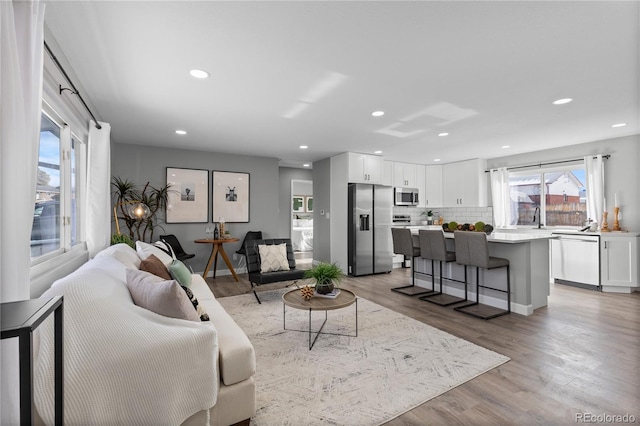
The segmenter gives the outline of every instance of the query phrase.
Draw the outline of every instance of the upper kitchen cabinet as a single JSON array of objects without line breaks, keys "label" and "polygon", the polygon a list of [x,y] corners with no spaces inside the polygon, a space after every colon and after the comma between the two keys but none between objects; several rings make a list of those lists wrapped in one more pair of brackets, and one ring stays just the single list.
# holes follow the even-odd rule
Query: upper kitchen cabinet
[{"label": "upper kitchen cabinet", "polygon": [[425,167],[414,164],[409,163],[393,162],[393,187],[401,187],[416,188],[418,187],[417,178],[417,167]]},{"label": "upper kitchen cabinet", "polygon": [[420,201],[423,206],[427,208],[434,207],[443,207],[443,166],[441,165],[425,166],[425,190],[420,195]]},{"label": "upper kitchen cabinet", "polygon": [[347,153],[349,170],[348,174],[350,183],[360,183],[383,184],[384,164],[383,158],[379,156],[357,153],[352,153]]},{"label": "upper kitchen cabinet", "polygon": [[485,171],[486,167],[486,160],[480,159],[470,160],[447,164],[443,165],[443,199],[445,207],[462,207],[487,206],[487,179]]},{"label": "upper kitchen cabinet", "polygon": [[382,185],[390,186],[394,186],[393,183],[393,166],[394,162],[385,160],[383,163],[383,176]]}]

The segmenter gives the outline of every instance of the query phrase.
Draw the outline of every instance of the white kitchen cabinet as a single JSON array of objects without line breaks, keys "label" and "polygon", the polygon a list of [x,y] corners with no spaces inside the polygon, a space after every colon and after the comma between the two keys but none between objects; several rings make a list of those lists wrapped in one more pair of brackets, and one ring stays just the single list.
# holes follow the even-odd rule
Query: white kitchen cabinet
[{"label": "white kitchen cabinet", "polygon": [[348,174],[349,178],[349,182],[356,183],[361,183],[382,184],[383,180],[383,176],[384,162],[382,157],[373,155],[347,152],[349,170]]},{"label": "white kitchen cabinet", "polygon": [[485,171],[486,167],[486,160],[480,159],[470,160],[447,164],[443,165],[443,196],[444,206],[449,207],[475,207],[487,205],[487,179]]},{"label": "white kitchen cabinet", "polygon": [[393,162],[393,187],[400,187],[417,188],[417,180],[416,173],[417,165],[409,163]]},{"label": "white kitchen cabinet", "polygon": [[393,186],[393,163],[394,162],[385,160],[383,163],[383,174],[382,185]]},{"label": "white kitchen cabinet", "polygon": [[430,208],[433,207],[439,207],[443,206],[443,166],[441,165],[425,166],[425,189],[422,193],[425,195],[421,195],[421,202],[424,202],[424,207]]},{"label": "white kitchen cabinet", "polygon": [[419,199],[418,207],[426,207],[425,198],[424,199],[425,191],[425,165],[415,165],[415,174],[416,178],[414,187],[418,189],[418,201]]},{"label": "white kitchen cabinet", "polygon": [[601,233],[600,253],[601,267],[601,283],[603,291],[619,291],[630,292],[632,288],[640,286],[638,282],[639,273],[638,252],[638,236],[611,236],[606,233]]}]

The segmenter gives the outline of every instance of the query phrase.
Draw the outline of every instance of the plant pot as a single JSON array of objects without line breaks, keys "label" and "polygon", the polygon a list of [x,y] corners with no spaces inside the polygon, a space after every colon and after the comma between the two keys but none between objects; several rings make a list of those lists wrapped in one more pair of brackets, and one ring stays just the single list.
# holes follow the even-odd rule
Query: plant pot
[{"label": "plant pot", "polygon": [[327,283],[316,283],[315,289],[318,294],[327,294],[333,291],[334,289],[334,284],[331,282]]}]

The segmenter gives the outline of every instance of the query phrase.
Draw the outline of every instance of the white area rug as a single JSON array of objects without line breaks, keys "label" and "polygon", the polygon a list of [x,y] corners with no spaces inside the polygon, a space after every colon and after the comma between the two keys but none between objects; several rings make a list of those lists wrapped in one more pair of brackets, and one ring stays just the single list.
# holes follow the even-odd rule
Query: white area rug
[{"label": "white area rug", "polygon": [[[461,339],[361,298],[358,299],[358,337],[320,335],[314,347],[308,350],[308,333],[283,330],[283,305],[281,300],[282,290],[258,293],[263,303],[259,305],[252,294],[217,299],[248,335],[255,348],[257,360],[257,412],[251,423],[256,426],[271,425],[376,425],[386,422],[421,404],[463,383],[506,362],[509,358]],[[328,320],[323,331],[355,335],[355,304],[346,308],[328,312]],[[286,307],[286,328],[306,330],[308,325],[308,312]],[[317,330],[324,319],[324,312],[313,312],[312,329]]]}]

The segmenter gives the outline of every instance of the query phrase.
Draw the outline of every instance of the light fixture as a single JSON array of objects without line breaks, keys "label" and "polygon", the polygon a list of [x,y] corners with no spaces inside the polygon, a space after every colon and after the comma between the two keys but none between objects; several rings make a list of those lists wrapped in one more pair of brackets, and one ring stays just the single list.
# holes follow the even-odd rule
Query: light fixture
[{"label": "light fixture", "polygon": [[308,149],[308,146],[306,145],[300,145],[299,148],[302,149]]},{"label": "light fixture", "polygon": [[501,146],[502,149],[506,149],[510,148],[510,145],[505,145]]},{"label": "light fixture", "polygon": [[446,132],[441,132],[443,133],[439,133],[438,136],[442,137],[447,136],[450,134]]},{"label": "light fixture", "polygon": [[615,123],[617,124],[613,124],[611,127],[615,128],[622,127],[626,126],[628,124],[626,123]]},{"label": "light fixture", "polygon": [[124,219],[129,220],[140,221],[145,219],[150,215],[150,210],[148,206],[140,201],[136,200],[131,200],[118,203],[114,205],[113,209],[116,226],[117,234],[121,235],[120,231],[119,222],[117,214],[117,207],[128,205],[127,210],[122,212],[125,216]]},{"label": "light fixture", "polygon": [[433,160],[435,162],[439,162],[442,160],[438,158]]},{"label": "light fixture", "polygon": [[188,133],[184,130],[176,130],[175,133],[179,135],[185,135]]},{"label": "light fixture", "polygon": [[384,115],[384,111],[375,111],[370,114],[375,117],[379,117]]},{"label": "light fixture", "polygon": [[211,75],[206,71],[198,69],[193,69],[191,70],[190,71],[190,75],[195,78],[200,79],[205,79],[209,77]]},{"label": "light fixture", "polygon": [[309,163],[305,163],[304,162],[303,167],[310,167],[310,164]]},{"label": "light fixture", "polygon": [[373,154],[382,154],[383,151],[379,150],[377,150],[373,152],[375,153]]},{"label": "light fixture", "polygon": [[554,105],[560,105],[569,103],[573,101],[573,99],[571,98],[561,98],[563,99],[559,99],[553,102]]}]

